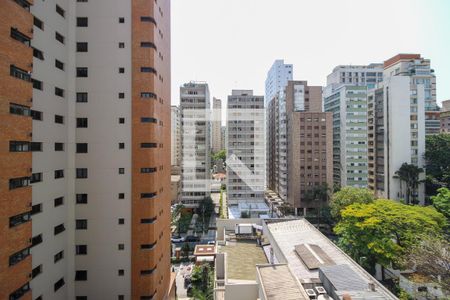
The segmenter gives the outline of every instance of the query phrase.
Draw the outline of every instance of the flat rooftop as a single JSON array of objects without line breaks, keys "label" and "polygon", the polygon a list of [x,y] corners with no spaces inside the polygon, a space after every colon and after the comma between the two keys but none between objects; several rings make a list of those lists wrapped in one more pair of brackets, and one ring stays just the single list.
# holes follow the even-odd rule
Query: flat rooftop
[{"label": "flat rooftop", "polygon": [[277,264],[275,265],[269,265],[257,266],[257,272],[260,279],[262,289],[267,300],[310,300],[303,288],[289,268],[287,264]]},{"label": "flat rooftop", "polygon": [[262,247],[258,246],[254,240],[241,240],[239,241],[227,241],[227,246],[219,246],[218,252],[227,254],[226,259],[226,267],[228,280],[256,280],[256,270],[255,266],[259,264],[267,264],[267,260]]}]

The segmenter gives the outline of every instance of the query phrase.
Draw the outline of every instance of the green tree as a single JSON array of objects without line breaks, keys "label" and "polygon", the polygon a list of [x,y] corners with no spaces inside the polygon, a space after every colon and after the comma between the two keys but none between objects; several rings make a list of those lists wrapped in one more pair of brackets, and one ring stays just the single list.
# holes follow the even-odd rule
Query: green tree
[{"label": "green tree", "polygon": [[445,217],[432,207],[412,206],[403,204],[395,201],[383,199],[379,199],[367,204],[356,203],[349,206],[341,211],[341,220],[333,230],[339,235],[339,244],[342,249],[368,269],[372,269],[376,263],[386,266],[392,264],[397,267],[400,267],[406,253],[425,236],[441,235],[446,222]]},{"label": "green tree", "polygon": [[427,175],[426,187],[427,195],[434,195],[439,187],[445,187],[450,188],[450,134],[442,133],[437,135],[430,135],[426,137],[425,157],[425,167]]},{"label": "green tree", "polygon": [[193,295],[194,299],[199,300],[206,300],[213,299],[213,284],[214,280],[213,279],[214,275],[212,267],[208,264],[202,264],[202,265],[194,267],[191,277],[191,281],[193,289]]},{"label": "green tree", "polygon": [[441,213],[449,220],[450,220],[450,190],[446,188],[440,188],[437,195],[431,197],[432,202],[435,209]]},{"label": "green tree", "polygon": [[339,191],[334,193],[331,199],[330,205],[332,217],[336,220],[340,220],[341,211],[348,206],[355,203],[361,203],[365,204],[373,202],[375,199],[373,192],[368,189],[363,188],[347,187],[342,187]]},{"label": "green tree", "polygon": [[406,200],[405,198],[407,204],[418,204],[419,202],[417,197],[418,195],[418,187],[420,182],[419,175],[425,171],[421,168],[420,168],[413,164],[403,163],[399,169],[399,170],[395,172],[396,176],[394,176],[400,180],[400,189],[403,194],[403,189],[402,182],[404,182],[406,190]]},{"label": "green tree", "polygon": [[223,149],[217,152],[212,155],[213,160],[216,161],[220,159],[224,162],[226,161],[226,151],[227,150]]}]

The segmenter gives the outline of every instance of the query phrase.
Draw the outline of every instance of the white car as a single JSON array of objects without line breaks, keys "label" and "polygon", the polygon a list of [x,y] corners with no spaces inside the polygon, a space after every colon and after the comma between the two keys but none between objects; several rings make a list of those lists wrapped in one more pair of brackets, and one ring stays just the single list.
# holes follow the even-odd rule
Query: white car
[{"label": "white car", "polygon": [[171,241],[174,243],[178,243],[183,242],[185,241],[185,237],[177,236],[175,236],[171,238]]}]

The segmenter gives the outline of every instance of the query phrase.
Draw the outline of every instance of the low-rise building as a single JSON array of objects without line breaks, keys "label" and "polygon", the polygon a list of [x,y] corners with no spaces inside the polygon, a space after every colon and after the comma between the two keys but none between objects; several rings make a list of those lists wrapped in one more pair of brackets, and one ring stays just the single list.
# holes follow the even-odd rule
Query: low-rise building
[{"label": "low-rise building", "polygon": [[442,108],[440,114],[440,132],[443,133],[450,133],[450,100],[444,100],[446,101],[442,101]]}]

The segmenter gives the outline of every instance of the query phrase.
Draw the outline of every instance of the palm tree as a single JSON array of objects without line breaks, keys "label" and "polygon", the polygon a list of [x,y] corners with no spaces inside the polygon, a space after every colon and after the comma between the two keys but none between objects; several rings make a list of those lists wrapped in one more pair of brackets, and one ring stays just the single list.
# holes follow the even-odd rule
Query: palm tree
[{"label": "palm tree", "polygon": [[398,171],[395,172],[396,175],[393,177],[400,180],[400,190],[403,192],[402,182],[404,182],[406,187],[406,204],[418,204],[417,195],[417,191],[419,184],[422,180],[419,180],[419,175],[425,171],[421,168],[420,168],[413,164],[409,164],[405,162],[401,166]]}]

